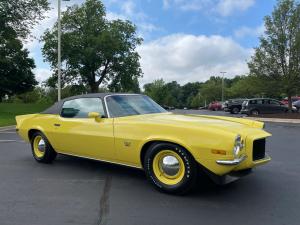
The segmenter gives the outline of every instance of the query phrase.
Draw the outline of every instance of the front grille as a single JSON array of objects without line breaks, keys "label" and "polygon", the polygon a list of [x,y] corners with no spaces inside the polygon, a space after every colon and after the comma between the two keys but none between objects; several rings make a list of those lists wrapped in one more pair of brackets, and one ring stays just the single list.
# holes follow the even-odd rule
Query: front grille
[{"label": "front grille", "polygon": [[264,139],[257,139],[259,140],[254,140],[253,145],[253,161],[265,158],[265,146],[266,140]]}]

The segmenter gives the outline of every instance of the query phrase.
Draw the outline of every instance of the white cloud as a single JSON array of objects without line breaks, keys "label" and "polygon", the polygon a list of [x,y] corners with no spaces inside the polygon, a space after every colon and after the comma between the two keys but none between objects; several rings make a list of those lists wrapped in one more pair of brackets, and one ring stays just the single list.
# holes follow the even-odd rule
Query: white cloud
[{"label": "white cloud", "polygon": [[121,6],[122,11],[126,14],[129,15],[133,15],[135,11],[135,3],[133,1],[129,0],[128,0],[124,2],[123,3]]},{"label": "white cloud", "polygon": [[50,69],[42,68],[37,68],[33,70],[33,72],[35,75],[37,81],[41,83],[42,82],[46,80],[52,75],[52,71]]},{"label": "white cloud", "polygon": [[166,9],[170,8],[172,6],[178,7],[180,9],[184,11],[197,11],[202,9],[209,4],[214,3],[210,0],[163,0],[163,8]]},{"label": "white cloud", "polygon": [[164,9],[168,9],[172,7],[176,7],[184,11],[200,11],[207,12],[216,13],[222,16],[228,16],[238,11],[244,11],[251,7],[255,2],[255,0],[163,0],[163,7]]},{"label": "white cloud", "polygon": [[255,4],[255,0],[220,0],[216,8],[218,13],[223,16],[228,16],[235,12],[245,11],[246,10]]},{"label": "white cloud", "polygon": [[265,29],[265,27],[263,23],[262,25],[261,25],[257,27],[252,28],[244,26],[239,28],[238,29],[234,31],[234,36],[238,38],[242,38],[250,36],[258,37],[262,35],[264,33]]},{"label": "white cloud", "polygon": [[246,60],[248,60],[253,52],[253,49],[248,49],[244,48],[230,38],[219,36],[208,36],[200,35],[200,36],[181,34],[173,34],[159,39],[143,45],[138,48],[138,51],[141,57],[141,65],[145,76],[140,80],[142,85],[146,83],[151,82],[156,79],[162,78],[167,81],[172,81],[174,80],[182,84],[193,81],[204,81],[213,75],[220,75],[220,71],[227,71],[227,76],[232,77],[238,74],[244,74],[248,72]]}]

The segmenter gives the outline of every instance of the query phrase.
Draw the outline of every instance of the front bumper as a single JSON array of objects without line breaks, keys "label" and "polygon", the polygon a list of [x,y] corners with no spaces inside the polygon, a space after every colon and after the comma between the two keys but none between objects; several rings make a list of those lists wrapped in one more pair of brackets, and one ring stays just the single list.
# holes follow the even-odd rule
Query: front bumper
[{"label": "front bumper", "polygon": [[223,109],[225,112],[229,112],[231,110],[229,108],[225,106]]},{"label": "front bumper", "polygon": [[216,160],[217,164],[224,165],[237,165],[244,161],[247,157],[246,155],[243,155],[238,158],[231,160],[217,160],[217,162]]}]

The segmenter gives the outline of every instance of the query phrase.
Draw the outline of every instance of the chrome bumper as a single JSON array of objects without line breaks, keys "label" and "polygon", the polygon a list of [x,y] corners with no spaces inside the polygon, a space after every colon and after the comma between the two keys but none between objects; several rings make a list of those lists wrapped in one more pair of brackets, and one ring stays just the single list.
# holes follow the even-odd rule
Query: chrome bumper
[{"label": "chrome bumper", "polygon": [[219,160],[215,161],[218,163],[216,164],[227,165],[237,165],[244,161],[247,157],[248,156],[244,155],[239,158],[231,160]]}]

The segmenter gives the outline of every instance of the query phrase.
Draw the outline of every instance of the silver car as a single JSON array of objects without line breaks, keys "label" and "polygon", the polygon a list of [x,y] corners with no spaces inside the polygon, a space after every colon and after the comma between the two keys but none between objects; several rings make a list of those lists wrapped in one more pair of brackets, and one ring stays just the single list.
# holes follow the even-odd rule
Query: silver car
[{"label": "silver car", "polygon": [[293,106],[296,107],[298,112],[300,112],[300,100],[293,102]]}]

